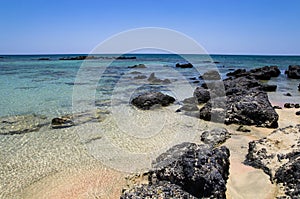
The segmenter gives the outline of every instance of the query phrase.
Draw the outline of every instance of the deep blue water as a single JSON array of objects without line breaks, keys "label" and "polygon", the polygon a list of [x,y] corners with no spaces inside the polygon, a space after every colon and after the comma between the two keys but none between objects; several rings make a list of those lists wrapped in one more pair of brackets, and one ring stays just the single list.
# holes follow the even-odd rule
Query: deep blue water
[{"label": "deep blue water", "polygon": [[[270,80],[270,83],[276,83],[278,87],[277,93],[281,94],[286,92],[290,92],[295,96],[299,96],[296,87],[300,80],[295,80],[287,79],[283,73],[286,68],[290,65],[300,65],[300,56],[252,56],[230,55],[185,55],[181,57],[177,55],[163,54],[131,54],[125,56],[135,56],[137,59],[126,59],[120,60],[108,59],[118,55],[95,55],[107,58],[83,61],[81,60],[59,60],[59,58],[80,56],[74,54],[70,55],[0,55],[0,116],[34,113],[52,116],[60,115],[72,112],[74,105],[72,100],[74,97],[74,88],[78,99],[78,95],[82,96],[84,101],[87,96],[94,94],[93,99],[87,103],[95,103],[96,108],[109,104],[113,95],[118,97],[118,92],[127,93],[131,93],[133,88],[137,93],[142,91],[151,89],[164,90],[168,91],[168,87],[181,84],[187,82],[194,88],[203,82],[194,83],[194,79],[204,72],[211,69],[218,69],[224,79],[227,73],[234,69],[243,68],[249,69],[269,65],[276,65],[281,69],[282,73],[279,77]],[[144,75],[148,77],[153,71],[159,79],[171,79],[171,85],[155,85],[151,84],[145,80],[138,80],[133,78]],[[192,68],[184,69],[175,67],[175,63],[183,63],[190,62],[197,68]],[[136,64],[145,64],[147,68],[143,69],[127,68]],[[49,60],[38,60],[41,58],[49,58]],[[139,72],[142,74],[132,74],[132,72]],[[126,99],[120,99],[120,101],[126,102]]]}]

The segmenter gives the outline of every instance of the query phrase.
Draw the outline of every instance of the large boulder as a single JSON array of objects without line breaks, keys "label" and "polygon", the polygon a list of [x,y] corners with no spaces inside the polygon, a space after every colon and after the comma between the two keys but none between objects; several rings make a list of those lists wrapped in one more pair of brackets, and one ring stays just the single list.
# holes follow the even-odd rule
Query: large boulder
[{"label": "large boulder", "polygon": [[221,78],[221,77],[218,71],[214,70],[210,70],[206,72],[201,76],[199,76],[205,80],[220,80]]},{"label": "large boulder", "polygon": [[224,84],[226,96],[226,100],[220,97],[209,100],[200,110],[200,118],[206,120],[211,121],[224,122],[227,124],[231,124],[233,123],[243,125],[253,125],[265,127],[276,128],[278,125],[278,115],[275,111],[268,99],[268,97],[261,84],[254,78],[250,76],[245,77],[231,78],[224,80]]},{"label": "large boulder", "polygon": [[158,157],[153,163],[154,170],[150,171],[149,179],[150,183],[155,184],[159,183],[161,181],[167,181],[182,187],[183,190],[198,198],[226,198],[225,191],[226,193],[226,183],[229,173],[229,158],[230,154],[228,149],[223,146],[219,148],[214,148],[208,145],[199,145],[192,143],[188,143],[186,142],[173,147]]},{"label": "large boulder", "polygon": [[291,65],[287,68],[289,69],[285,71],[285,75],[286,74],[288,78],[299,79],[300,79],[300,65]]},{"label": "large boulder", "polygon": [[156,105],[167,106],[175,101],[175,98],[172,97],[168,95],[166,95],[160,92],[147,92],[147,93],[139,95],[131,101],[132,104],[138,108],[144,110],[149,110],[152,106]]}]

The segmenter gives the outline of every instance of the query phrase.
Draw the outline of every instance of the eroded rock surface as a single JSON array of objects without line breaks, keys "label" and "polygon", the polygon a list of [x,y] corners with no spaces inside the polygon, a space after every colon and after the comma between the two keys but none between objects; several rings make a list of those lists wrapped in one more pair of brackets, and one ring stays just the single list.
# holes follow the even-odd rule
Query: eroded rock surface
[{"label": "eroded rock surface", "polygon": [[148,92],[144,94],[142,94],[132,100],[131,103],[138,108],[142,109],[143,110],[148,110],[154,105],[156,105],[167,106],[175,101],[175,98],[172,97],[168,95],[166,95],[160,92]]}]

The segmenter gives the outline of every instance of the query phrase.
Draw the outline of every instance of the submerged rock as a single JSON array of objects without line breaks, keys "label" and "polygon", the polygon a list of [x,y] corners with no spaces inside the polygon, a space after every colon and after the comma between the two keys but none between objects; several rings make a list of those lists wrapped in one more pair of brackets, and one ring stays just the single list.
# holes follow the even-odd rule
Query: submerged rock
[{"label": "submerged rock", "polygon": [[136,64],[138,65],[128,66],[128,68],[145,68],[147,67],[143,64]]},{"label": "submerged rock", "polygon": [[226,183],[229,173],[229,151],[226,147],[214,148],[208,145],[199,145],[192,143],[183,143],[173,147],[158,157],[153,163],[154,169],[150,171],[149,180],[151,184],[157,184],[162,181],[167,181],[182,187],[183,190],[198,198],[226,198],[225,191],[226,193]]},{"label": "submerged rock", "polygon": [[285,70],[285,74],[286,74],[288,78],[296,79],[300,79],[300,65],[290,65],[286,71]]},{"label": "submerged rock", "polygon": [[223,143],[229,138],[231,137],[227,129],[223,128],[218,128],[208,131],[204,131],[201,135],[201,142],[202,140],[205,144],[209,144],[215,147],[215,146],[219,145]]},{"label": "submerged rock", "polygon": [[160,92],[147,92],[147,93],[140,95],[132,100],[131,103],[138,108],[144,110],[148,110],[154,105],[156,105],[167,106],[175,101],[175,98],[172,97],[168,95],[166,95]]},{"label": "submerged rock", "polygon": [[45,116],[37,115],[33,114],[31,115],[24,115],[5,117],[1,117],[0,120],[0,134],[5,135],[21,134],[36,131],[38,131],[40,128],[49,124],[49,122]]}]

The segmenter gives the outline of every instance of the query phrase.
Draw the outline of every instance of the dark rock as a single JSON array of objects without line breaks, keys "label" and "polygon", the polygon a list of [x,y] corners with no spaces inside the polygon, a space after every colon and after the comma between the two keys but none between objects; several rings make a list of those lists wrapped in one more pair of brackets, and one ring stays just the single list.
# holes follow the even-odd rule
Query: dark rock
[{"label": "dark rock", "polygon": [[[209,121],[213,119],[216,121],[224,122],[227,124],[231,124],[233,123],[243,125],[253,125],[272,128],[277,128],[278,124],[278,115],[275,111],[268,99],[266,92],[262,90],[260,83],[252,77],[241,77],[233,79],[229,78],[224,81],[224,85],[227,99],[223,100],[224,106],[221,99],[219,102],[210,101],[204,105],[204,106],[200,111],[200,118]],[[223,116],[225,118],[222,120]]]},{"label": "dark rock", "polygon": [[295,114],[299,116],[300,115],[300,111],[297,111]]},{"label": "dark rock", "polygon": [[293,106],[296,108],[300,108],[300,105],[298,103]]},{"label": "dark rock", "polygon": [[193,65],[190,63],[186,63],[182,64],[178,63],[177,62],[176,67],[181,68],[193,68]]},{"label": "dark rock", "polygon": [[232,72],[227,73],[226,75],[228,76],[239,77],[243,75],[245,72],[246,74],[246,69],[238,69]]},{"label": "dark rock", "polygon": [[262,84],[262,90],[268,92],[272,92],[276,91],[277,87],[277,85]]},{"label": "dark rock", "polygon": [[207,103],[205,102],[209,101],[210,97],[210,94],[208,90],[201,87],[197,87],[194,92],[193,95],[197,100],[197,101],[199,104],[203,103]]},{"label": "dark rock", "polygon": [[282,107],[278,106],[273,106],[274,109],[282,109]]},{"label": "dark rock", "polygon": [[89,59],[87,60],[96,59],[100,59],[100,57],[92,56],[84,56],[86,55],[82,56],[70,57],[68,57],[59,58],[59,60],[84,60]]},{"label": "dark rock", "polygon": [[292,159],[300,154],[300,125],[296,125],[295,127],[291,126],[284,128],[278,129],[274,131],[266,137],[249,143],[248,154],[246,155],[246,159],[245,163],[256,168],[264,169],[262,170],[271,177],[272,181],[277,170],[281,167],[288,161]]},{"label": "dark rock", "polygon": [[299,79],[300,79],[300,65],[291,65],[287,68],[289,69],[285,71],[285,75],[286,74],[288,78]]},{"label": "dark rock", "polygon": [[134,79],[146,79],[148,77],[144,75],[137,75],[139,76],[135,76]]},{"label": "dark rock", "polygon": [[229,138],[231,137],[227,129],[223,128],[218,128],[208,131],[204,131],[201,135],[201,142],[202,140],[205,144],[209,144],[213,146],[214,147],[219,145],[223,143]]},{"label": "dark rock", "polygon": [[124,199],[135,199],[152,198],[167,199],[171,198],[182,199],[196,199],[196,197],[192,196],[192,195],[185,191],[179,186],[166,181],[163,181],[158,184],[145,185],[147,184],[141,185],[135,186],[135,187],[122,193],[121,197],[119,198]]},{"label": "dark rock", "polygon": [[285,93],[287,94],[284,94],[284,96],[293,96],[289,93]]},{"label": "dark rock", "polygon": [[240,125],[236,130],[236,131],[245,132],[250,132],[252,131],[244,126]]},{"label": "dark rock", "polygon": [[55,129],[58,128],[65,128],[70,127],[74,125],[74,123],[71,118],[71,116],[67,116],[69,115],[57,118],[53,118],[51,122],[51,127]]},{"label": "dark rock", "polygon": [[247,71],[244,69],[237,69],[237,70],[233,72],[227,73],[227,76],[239,77],[246,76],[253,76],[255,79],[260,80],[268,80],[272,77],[277,77],[280,75],[280,71],[278,67],[276,66],[265,66],[261,68],[256,68],[249,71]]},{"label": "dark rock", "polygon": [[149,178],[150,184],[157,184],[161,181],[168,181],[181,187],[185,191],[198,198],[226,198],[226,183],[229,173],[229,151],[226,147],[214,148],[208,145],[199,145],[192,143],[183,143],[173,147],[158,157],[153,163],[154,168],[150,173]]},{"label": "dark rock", "polygon": [[191,80],[197,80],[197,77],[190,77],[192,78],[188,78]]},{"label": "dark rock", "polygon": [[284,106],[284,108],[294,108],[296,106],[292,103],[285,103]]},{"label": "dark rock", "polygon": [[300,82],[298,86],[298,91],[300,91]]},{"label": "dark rock", "polygon": [[134,56],[120,56],[114,59],[121,60],[134,59],[136,59],[136,57]]},{"label": "dark rock", "polygon": [[143,64],[136,64],[138,65],[128,66],[128,68],[145,68],[147,67]]},{"label": "dark rock", "polygon": [[159,84],[161,83],[168,84],[172,82],[168,79],[166,79],[162,80],[156,77],[155,74],[156,73],[151,73],[148,79],[148,81],[149,81],[154,84]]},{"label": "dark rock", "polygon": [[206,72],[205,72],[202,77],[204,80],[220,80],[221,78],[219,72],[214,70],[210,70]]},{"label": "dark rock", "polygon": [[166,95],[160,92],[150,92],[140,95],[132,100],[131,103],[138,108],[144,110],[148,110],[154,105],[158,105],[167,106],[175,101],[176,100],[172,97],[168,95]]},{"label": "dark rock", "polygon": [[142,74],[143,73],[136,71],[134,71],[129,74],[134,74],[134,75],[138,74]]},{"label": "dark rock", "polygon": [[285,164],[279,168],[275,175],[275,180],[276,178],[277,183],[283,183],[285,187],[285,191],[286,195],[287,195],[294,199],[295,197],[295,199],[300,197],[300,158],[299,154],[295,156],[293,157],[295,158],[290,158],[289,162]]},{"label": "dark rock", "polygon": [[197,84],[201,82],[198,80],[196,80],[191,83]]}]

